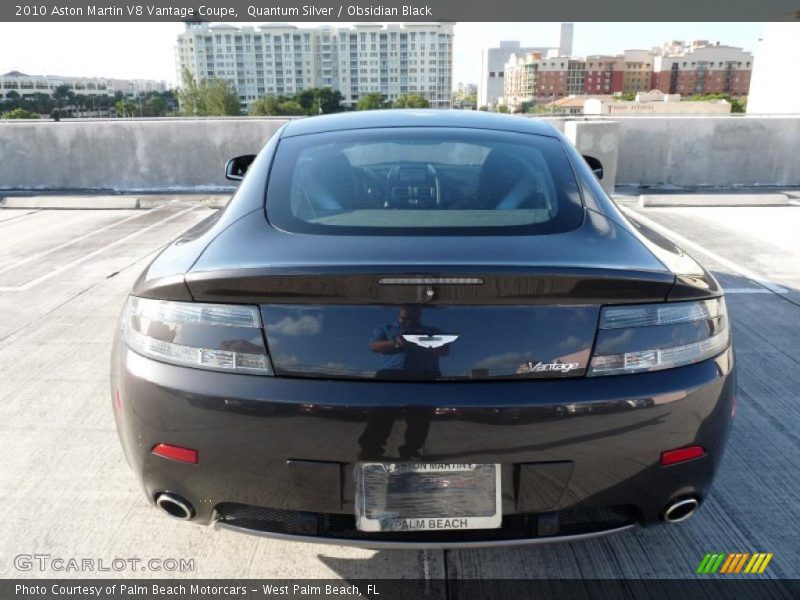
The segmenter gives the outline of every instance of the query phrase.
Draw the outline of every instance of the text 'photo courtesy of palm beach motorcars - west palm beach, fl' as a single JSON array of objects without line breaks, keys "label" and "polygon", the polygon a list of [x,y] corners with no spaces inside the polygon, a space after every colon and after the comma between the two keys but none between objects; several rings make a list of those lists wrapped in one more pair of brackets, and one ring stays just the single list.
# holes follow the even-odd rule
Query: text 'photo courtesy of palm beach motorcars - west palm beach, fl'
[{"label": "text 'photo courtesy of palm beach motorcars - west palm beach, fl'", "polygon": [[[541,120],[470,111],[397,110],[348,113],[289,121],[256,156],[237,156],[228,163],[226,176],[242,183],[227,207],[170,243],[141,274],[125,305],[113,351],[111,391],[117,426],[127,460],[140,479],[150,501],[172,517],[269,537],[374,547],[438,547],[522,544],[584,538],[689,518],[706,498],[723,453],[735,407],[735,372],[723,291],[709,272],[653,229],[622,214],[600,186],[604,166],[594,157],[582,156],[555,128]],[[395,422],[402,427],[402,445],[387,443]]]}]

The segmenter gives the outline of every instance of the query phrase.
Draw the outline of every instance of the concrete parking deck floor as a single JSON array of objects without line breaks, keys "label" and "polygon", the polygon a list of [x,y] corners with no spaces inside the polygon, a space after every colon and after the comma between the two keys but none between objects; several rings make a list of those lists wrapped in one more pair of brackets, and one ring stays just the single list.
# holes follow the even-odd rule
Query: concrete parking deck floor
[{"label": "concrete parking deck floor", "polygon": [[[168,520],[148,505],[122,455],[114,427],[108,383],[109,347],[123,300],[140,271],[164,243],[213,212],[207,208],[178,202],[147,210],[0,210],[0,557],[0,577],[93,576],[89,573],[14,570],[15,555],[40,553],[67,558],[194,558],[195,572],[167,574],[179,577],[464,578],[527,577],[586,578],[688,578],[706,552],[774,552],[766,577],[800,577],[800,401],[800,207],[740,208],[631,208],[666,231],[693,243],[689,251],[713,270],[728,290],[740,372],[738,412],[727,453],[711,496],[697,516],[680,525],[656,527],[587,542],[506,549],[434,551],[379,551],[273,541]],[[152,577],[165,574],[125,571],[94,576]]]}]

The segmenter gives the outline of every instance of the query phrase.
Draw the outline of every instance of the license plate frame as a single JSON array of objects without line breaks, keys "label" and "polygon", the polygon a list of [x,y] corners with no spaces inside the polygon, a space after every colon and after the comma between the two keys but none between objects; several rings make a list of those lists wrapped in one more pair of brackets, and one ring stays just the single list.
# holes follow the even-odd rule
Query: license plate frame
[{"label": "license plate frame", "polygon": [[355,504],[356,526],[360,531],[371,532],[404,531],[432,531],[474,529],[496,529],[502,526],[501,464],[399,463],[364,462],[355,464]]}]

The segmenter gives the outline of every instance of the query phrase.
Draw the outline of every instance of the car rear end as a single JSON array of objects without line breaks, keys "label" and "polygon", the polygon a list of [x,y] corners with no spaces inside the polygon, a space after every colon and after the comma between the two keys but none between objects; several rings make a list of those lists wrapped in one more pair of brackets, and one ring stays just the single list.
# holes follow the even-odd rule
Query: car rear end
[{"label": "car rear end", "polygon": [[586,206],[592,183],[558,135],[411,127],[402,129],[286,134],[251,169],[242,190],[267,189],[266,209],[248,211],[216,228],[181,278],[183,285],[139,285],[126,305],[111,364],[117,423],[127,459],[142,480],[148,498],[173,516],[265,535],[374,546],[530,543],[599,535],[642,524],[686,519],[707,495],[726,440],[733,409],[735,378],[724,298],[707,272],[677,279],[653,243],[625,221]]}]

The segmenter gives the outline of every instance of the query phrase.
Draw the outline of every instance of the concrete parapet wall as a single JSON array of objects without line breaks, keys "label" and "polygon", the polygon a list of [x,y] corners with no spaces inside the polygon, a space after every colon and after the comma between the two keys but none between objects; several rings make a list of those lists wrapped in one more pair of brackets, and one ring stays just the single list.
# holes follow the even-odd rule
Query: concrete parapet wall
[{"label": "concrete parapet wall", "polygon": [[697,187],[772,186],[800,186],[800,117],[743,117],[636,117],[625,119],[614,117],[620,129],[616,185]]},{"label": "concrete parapet wall", "polygon": [[603,178],[599,181],[607,193],[613,192],[616,178],[619,142],[619,126],[616,121],[598,120],[596,121],[569,121],[565,123],[564,134],[582,155],[592,156],[600,161],[603,167]]},{"label": "concrete parapet wall", "polygon": [[224,179],[224,167],[228,159],[236,155],[257,153],[286,120],[273,119],[163,120],[127,120],[39,122],[33,121],[21,123],[0,122],[0,189],[118,190],[133,191],[145,190],[198,189],[208,190],[233,188],[235,183]]},{"label": "concrete parapet wall", "polygon": [[[0,122],[0,190],[101,190],[144,191],[233,189],[233,183],[223,179],[224,162],[232,156],[257,152],[287,119],[274,118],[232,118],[224,119],[81,120],[54,122],[50,121]],[[615,117],[612,124],[601,119],[547,118],[556,128],[566,133],[584,154],[595,154],[604,164],[606,189],[613,184],[658,187],[800,186],[800,117]],[[608,143],[611,138],[618,140],[612,149]]]}]

